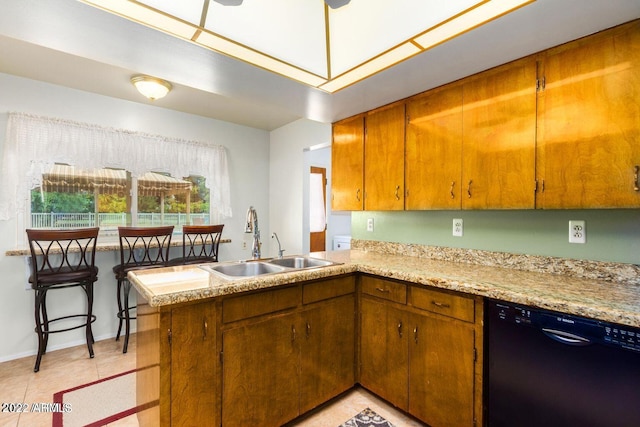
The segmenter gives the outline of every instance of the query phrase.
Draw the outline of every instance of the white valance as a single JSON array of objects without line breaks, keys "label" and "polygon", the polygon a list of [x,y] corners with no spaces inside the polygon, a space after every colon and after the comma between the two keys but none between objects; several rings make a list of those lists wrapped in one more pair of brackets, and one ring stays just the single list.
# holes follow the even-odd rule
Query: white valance
[{"label": "white valance", "polygon": [[4,145],[0,186],[0,220],[14,219],[19,212],[25,212],[29,198],[29,191],[41,184],[42,174],[50,170],[54,163],[65,163],[88,169],[97,169],[107,167],[127,169],[133,176],[140,177],[149,171],[164,172],[179,178],[195,175],[204,176],[211,193],[210,206],[212,217],[231,217],[230,186],[226,151],[224,146],[160,136],[20,113],[9,113],[6,137]]}]

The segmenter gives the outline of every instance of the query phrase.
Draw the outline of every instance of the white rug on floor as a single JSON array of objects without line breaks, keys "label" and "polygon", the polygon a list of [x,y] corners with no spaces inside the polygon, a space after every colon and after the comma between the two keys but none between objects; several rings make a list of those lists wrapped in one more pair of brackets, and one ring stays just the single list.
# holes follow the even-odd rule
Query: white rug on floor
[{"label": "white rug on floor", "polygon": [[53,415],[53,427],[65,427],[86,426],[95,427],[102,426],[138,412],[141,408],[136,407],[136,371],[132,370],[93,382],[55,393],[53,399],[54,404],[58,404],[58,410]]}]

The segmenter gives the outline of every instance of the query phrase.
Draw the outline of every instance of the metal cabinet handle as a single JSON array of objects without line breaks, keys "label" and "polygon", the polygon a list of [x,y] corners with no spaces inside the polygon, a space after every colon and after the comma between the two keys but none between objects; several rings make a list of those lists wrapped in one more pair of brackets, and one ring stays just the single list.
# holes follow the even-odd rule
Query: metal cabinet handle
[{"label": "metal cabinet handle", "polygon": [[360,201],[360,191],[362,191],[358,188],[356,193],[356,197],[357,201]]},{"label": "metal cabinet handle", "polygon": [[634,191],[640,191],[639,175],[640,171],[640,166],[636,165],[634,168]]},{"label": "metal cabinet handle", "polygon": [[400,188],[400,187],[401,186],[397,185],[395,191],[395,196],[396,200],[400,200],[399,192]]},{"label": "metal cabinet handle", "polygon": [[471,192],[471,188],[472,180],[469,180],[467,192],[468,198],[471,198],[472,196]]},{"label": "metal cabinet handle", "polygon": [[378,287],[376,287],[376,289],[378,292],[385,293],[389,293],[390,291],[389,289],[385,289]]},{"label": "metal cabinet handle", "polygon": [[436,301],[432,301],[432,305],[434,305],[439,308],[450,308],[450,305],[446,303],[441,303]]},{"label": "metal cabinet handle", "polygon": [[308,338],[310,337],[311,327],[310,323],[308,322],[306,322],[306,337]]},{"label": "metal cabinet handle", "polygon": [[296,339],[296,330],[294,325],[292,325],[291,328],[291,340],[293,343]]},{"label": "metal cabinet handle", "polygon": [[450,193],[451,199],[454,199],[455,197],[454,191],[455,181],[452,181],[451,184]]},{"label": "metal cabinet handle", "polygon": [[398,323],[397,327],[400,339],[401,337],[402,339],[403,334],[402,330],[403,326],[403,324],[401,320],[399,320]]},{"label": "metal cabinet handle", "polygon": [[417,345],[418,342],[418,329],[417,325],[414,329],[414,340]]},{"label": "metal cabinet handle", "polygon": [[203,320],[203,340],[206,340],[208,333],[208,323],[205,317]]}]

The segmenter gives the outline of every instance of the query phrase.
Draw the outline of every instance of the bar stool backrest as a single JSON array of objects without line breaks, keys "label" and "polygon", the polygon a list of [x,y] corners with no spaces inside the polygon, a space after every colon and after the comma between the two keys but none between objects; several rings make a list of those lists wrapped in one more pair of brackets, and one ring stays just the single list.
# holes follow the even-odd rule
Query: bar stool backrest
[{"label": "bar stool backrest", "polygon": [[98,271],[95,265],[95,250],[99,228],[89,228],[59,230],[41,229],[26,229],[31,255],[31,276],[28,280],[34,288],[59,284],[78,283],[79,281],[96,280]]},{"label": "bar stool backrest", "polygon": [[218,262],[218,250],[224,225],[220,224],[218,225],[201,225],[183,226],[183,263],[205,261]]},{"label": "bar stool backrest", "polygon": [[134,268],[150,266],[162,266],[167,265],[169,258],[169,250],[174,226],[162,226],[160,227],[118,227],[119,236],[121,261],[120,266],[124,268]]}]

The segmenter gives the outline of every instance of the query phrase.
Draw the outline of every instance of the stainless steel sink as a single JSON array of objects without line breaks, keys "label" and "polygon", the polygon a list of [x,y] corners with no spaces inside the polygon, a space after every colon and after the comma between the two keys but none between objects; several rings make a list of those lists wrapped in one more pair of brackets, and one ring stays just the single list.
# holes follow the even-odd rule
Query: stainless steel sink
[{"label": "stainless steel sink", "polygon": [[231,263],[209,264],[200,265],[201,268],[212,273],[220,275],[226,278],[238,279],[286,271],[284,267],[259,261],[251,261],[249,262],[237,262]]},{"label": "stainless steel sink", "polygon": [[277,258],[267,261],[268,263],[289,268],[297,269],[301,269],[327,266],[335,264],[331,261],[301,256],[295,256],[291,257]]},{"label": "stainless steel sink", "polygon": [[324,267],[339,264],[331,261],[303,256],[290,256],[288,257],[256,261],[247,261],[216,263],[212,263],[199,265],[199,268],[228,280],[236,280],[269,274],[273,274],[289,272],[306,269]]}]

